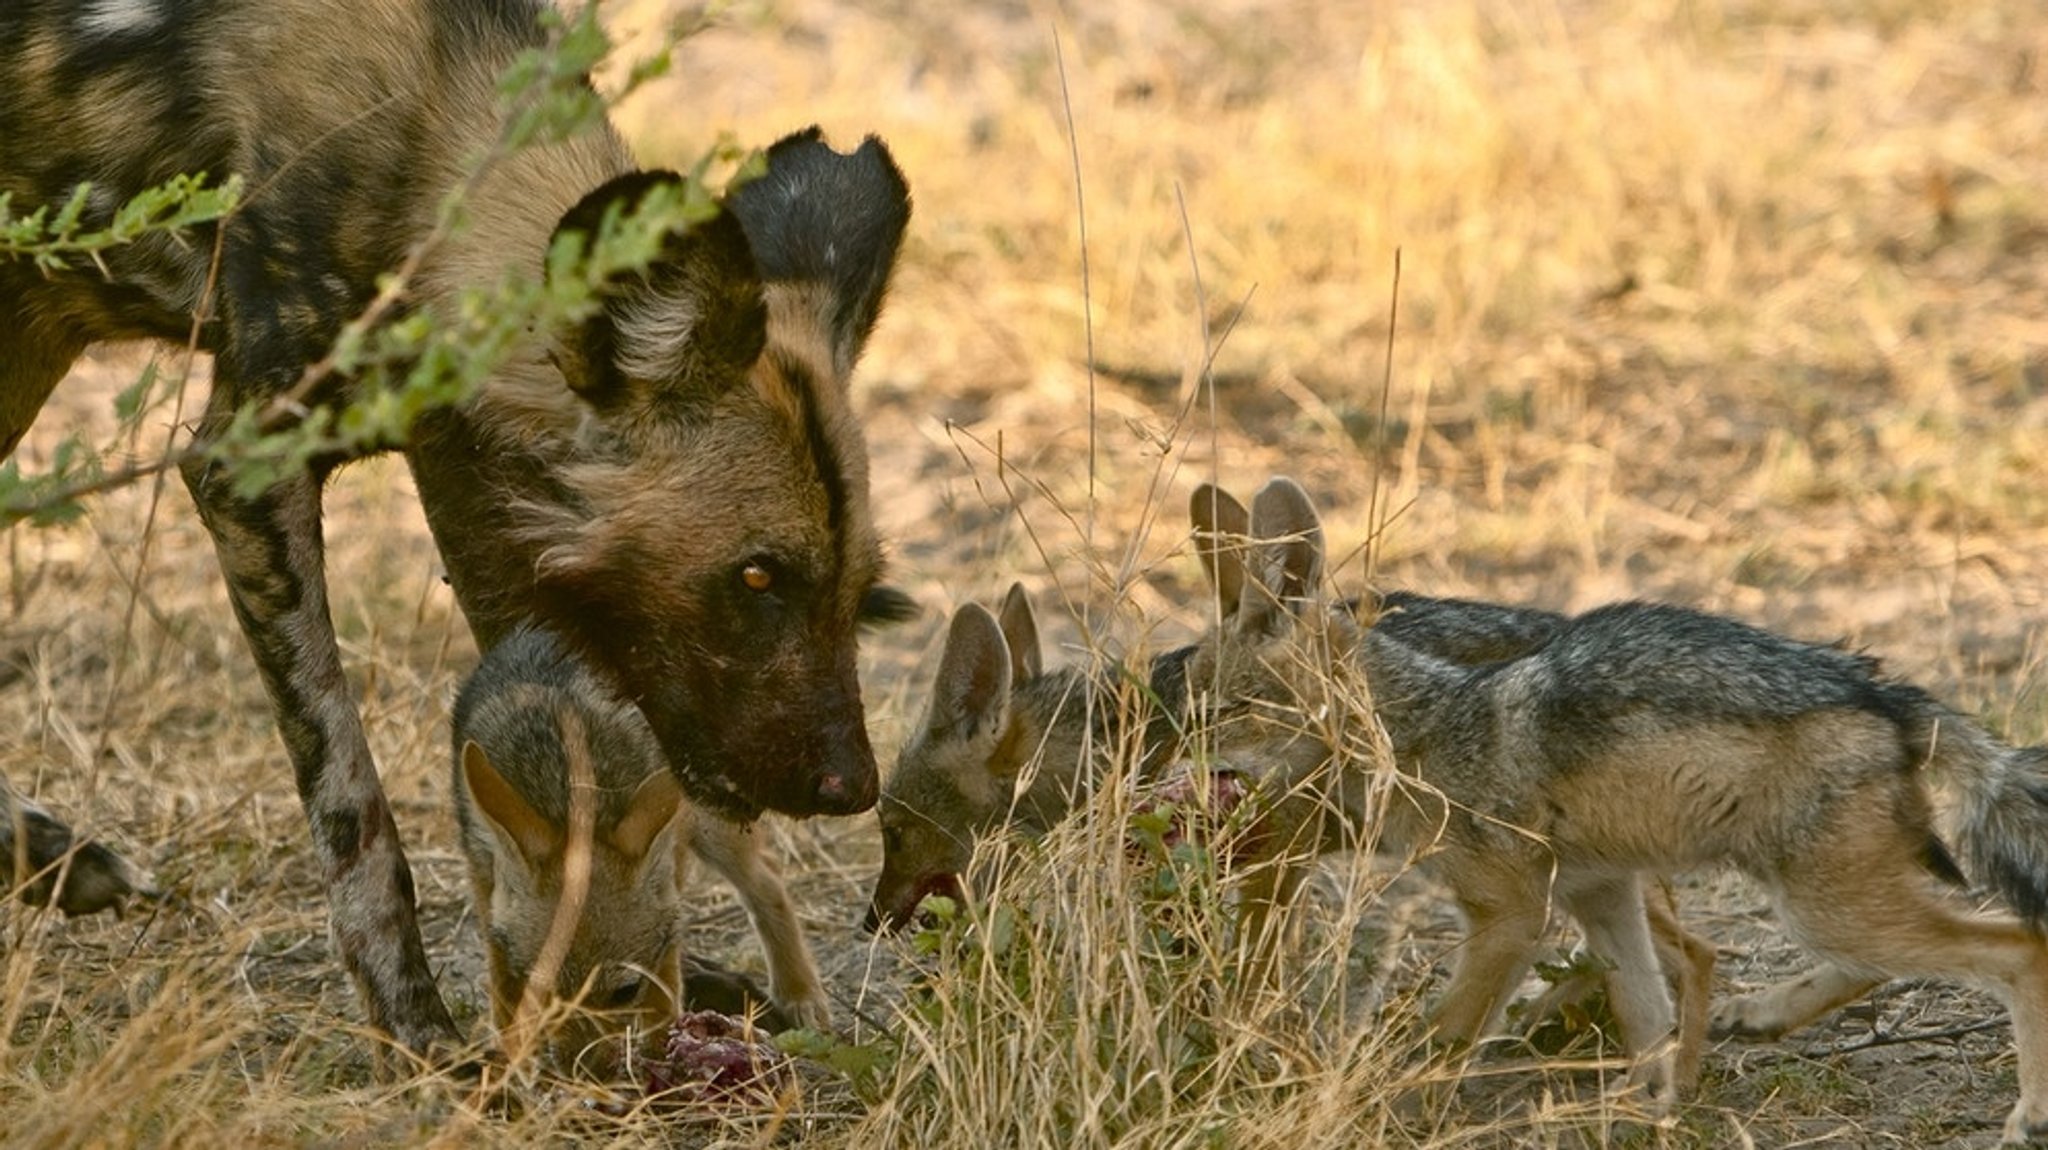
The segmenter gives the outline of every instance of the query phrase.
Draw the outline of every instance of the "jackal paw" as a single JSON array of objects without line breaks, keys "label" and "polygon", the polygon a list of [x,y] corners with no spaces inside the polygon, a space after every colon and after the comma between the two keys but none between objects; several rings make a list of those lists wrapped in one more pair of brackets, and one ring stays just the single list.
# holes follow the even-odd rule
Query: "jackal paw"
[{"label": "jackal paw", "polygon": [[2000,1145],[2048,1145],[2048,1107],[2030,1105],[2029,1100],[2023,1097],[2015,1106],[2005,1122]]},{"label": "jackal paw", "polygon": [[1757,1040],[1774,1040],[1782,1036],[1787,1028],[1774,996],[1767,990],[1728,998],[1714,1005],[1709,1017],[1709,1036],[1716,1039],[1733,1037]]},{"label": "jackal paw", "polygon": [[1610,1087],[1607,1092],[1609,1098],[1628,1101],[1651,1122],[1660,1122],[1676,1113],[1678,1097],[1670,1055],[1651,1056],[1637,1062],[1625,1080]]}]

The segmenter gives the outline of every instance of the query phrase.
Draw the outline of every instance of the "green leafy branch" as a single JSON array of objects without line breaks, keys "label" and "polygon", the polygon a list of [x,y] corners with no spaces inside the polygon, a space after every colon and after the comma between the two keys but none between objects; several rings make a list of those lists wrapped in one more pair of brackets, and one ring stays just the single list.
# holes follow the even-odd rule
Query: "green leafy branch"
[{"label": "green leafy branch", "polygon": [[0,259],[28,258],[45,273],[68,270],[78,257],[91,261],[103,275],[110,275],[101,253],[136,241],[154,232],[176,236],[195,226],[220,220],[231,213],[241,198],[242,181],[235,175],[210,188],[204,173],[178,176],[162,185],[145,190],[116,209],[111,220],[103,227],[86,227],[92,184],[82,182],[54,213],[44,204],[23,217],[12,214],[11,193],[0,193]]}]

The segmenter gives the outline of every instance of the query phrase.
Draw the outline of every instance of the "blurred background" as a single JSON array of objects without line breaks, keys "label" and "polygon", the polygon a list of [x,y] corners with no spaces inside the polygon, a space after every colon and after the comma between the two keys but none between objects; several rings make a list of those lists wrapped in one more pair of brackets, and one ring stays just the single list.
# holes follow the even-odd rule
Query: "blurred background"
[{"label": "blurred background", "polygon": [[[1152,1],[1109,4],[744,1],[693,13],[651,0],[611,12],[627,56],[646,53],[677,20],[709,24],[676,46],[672,74],[628,99],[616,119],[647,164],[689,164],[723,132],[757,146],[814,121],[843,147],[879,134],[906,171],[917,205],[892,295],[855,384],[894,575],[926,608],[920,620],[869,641],[864,678],[878,750],[887,758],[915,715],[951,607],[1025,581],[1055,642],[1075,646],[1083,617],[1128,645],[1172,640],[1200,626],[1198,567],[1184,548],[1187,494],[1204,479],[1247,493],[1273,473],[1294,474],[1322,504],[1340,579],[1570,610],[1637,595],[1697,605],[1815,640],[1847,640],[2023,742],[2048,740],[2042,696],[2048,593],[2048,27],[2035,0]],[[0,550],[0,771],[151,864],[190,904],[144,923],[35,924],[37,945],[13,950],[0,1000],[16,1040],[0,1098],[93,1101],[151,1058],[143,1024],[218,1037],[192,1056],[217,1094],[360,1079],[347,1038],[312,1038],[357,1012],[325,950],[325,912],[280,745],[190,501],[176,482],[110,493],[76,524],[9,531]],[[481,1011],[480,961],[447,805],[446,707],[474,657],[399,464],[385,459],[346,470],[327,497],[333,607],[415,869],[444,990],[469,1022]],[[852,1000],[875,960],[852,931],[879,854],[871,818],[776,829],[823,965]],[[121,348],[80,365],[19,453],[33,467],[68,430],[101,426],[148,353]],[[743,915],[708,881],[694,937],[716,958],[754,963]],[[409,1130],[407,1112],[309,1112],[272,1099],[279,1113],[322,1130]]]},{"label": "blurred background", "polygon": [[[690,158],[720,129],[757,142],[814,120],[843,142],[879,133],[900,157],[918,201],[904,266],[862,378],[881,517],[929,599],[990,594],[1041,563],[1035,546],[975,529],[1012,508],[1008,493],[990,494],[995,451],[1042,488],[1015,501],[1041,537],[1071,548],[1093,480],[1097,545],[1127,546],[1164,474],[1162,527],[1140,549],[1141,567],[1180,536],[1187,488],[1212,474],[1241,491],[1286,470],[1332,507],[1339,551],[1371,535],[1370,492],[1392,513],[1375,561],[1388,582],[1576,609],[1632,594],[1677,598],[1816,637],[1871,644],[1918,676],[2007,675],[2038,662],[2048,540],[2048,22],[2022,3],[1246,3],[847,5],[796,1],[731,7],[677,51],[673,76],[627,102],[618,120],[651,162]],[[1148,610],[1187,599],[1191,564],[1144,572],[1133,595]],[[1088,589],[1079,566],[1053,565],[1070,596]],[[656,27],[663,9],[650,4],[620,26]],[[1399,313],[1388,329],[1399,254]]]}]

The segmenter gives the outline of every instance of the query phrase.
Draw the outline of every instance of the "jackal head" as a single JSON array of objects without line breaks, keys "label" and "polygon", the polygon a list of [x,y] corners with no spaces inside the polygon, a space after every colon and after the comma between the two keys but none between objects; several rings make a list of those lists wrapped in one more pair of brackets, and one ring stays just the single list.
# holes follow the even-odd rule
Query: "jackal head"
[{"label": "jackal head", "polygon": [[885,856],[862,929],[893,929],[909,921],[927,895],[957,896],[978,838],[1007,817],[1020,771],[1042,742],[1027,730],[1029,711],[1014,705],[1013,688],[1042,675],[1040,643],[1032,610],[1021,586],[1011,586],[999,618],[977,603],[964,605],[952,618],[930,701],[919,727],[904,747],[878,804]]},{"label": "jackal head", "polygon": [[[661,1034],[676,1015],[681,984],[681,876],[677,852],[682,793],[672,774],[656,767],[611,818],[594,811],[589,843],[578,842],[569,825],[540,814],[473,739],[462,748],[459,774],[470,814],[463,838],[477,892],[494,1020],[502,1035],[513,1024],[566,896],[570,901],[567,943],[555,942],[555,976],[534,998],[548,1023],[547,1048],[561,1065],[607,1075],[617,1070],[621,1051],[606,1035]],[[561,730],[571,792],[593,778],[584,731],[566,711]]]},{"label": "jackal head", "polygon": [[[852,154],[834,152],[814,129],[786,138],[768,151],[766,173],[736,190],[716,217],[673,237],[647,272],[610,283],[598,313],[556,341],[555,364],[583,407],[575,456],[556,471],[561,497],[528,511],[530,537],[542,541],[536,575],[542,617],[643,709],[669,763],[693,798],[745,818],[765,808],[798,814],[858,812],[874,804],[878,780],[856,679],[856,623],[900,614],[908,600],[878,584],[882,554],[870,513],[866,448],[848,396],[849,375],[876,319],[909,208],[908,189],[883,144],[871,138]],[[671,175],[636,173],[607,183],[566,214],[559,227],[585,233]]]},{"label": "jackal head", "polygon": [[1344,731],[1343,719],[1360,701],[1352,661],[1361,636],[1349,610],[1333,610],[1322,590],[1324,546],[1320,520],[1307,494],[1293,480],[1276,476],[1256,494],[1251,511],[1214,485],[1202,485],[1190,501],[1196,548],[1214,593],[1212,627],[1186,656],[1181,673],[1189,736],[1181,756],[1226,765],[1258,778],[1297,777],[1331,760],[1331,733]]}]

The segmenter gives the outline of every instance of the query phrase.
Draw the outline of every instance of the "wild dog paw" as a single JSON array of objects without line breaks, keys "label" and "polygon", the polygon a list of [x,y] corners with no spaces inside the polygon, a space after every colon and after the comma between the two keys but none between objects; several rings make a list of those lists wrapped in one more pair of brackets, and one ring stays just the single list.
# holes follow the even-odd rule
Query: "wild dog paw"
[{"label": "wild dog paw", "polygon": [[[22,802],[20,811],[26,834],[27,875],[17,892],[22,900],[37,907],[54,904],[69,918],[111,909],[119,917],[133,898],[154,899],[161,897],[143,872],[122,856],[96,841],[76,842],[70,828],[34,805]],[[0,862],[0,893],[16,882],[13,872],[13,828],[0,826],[0,844],[8,848]]]},{"label": "wild dog paw", "polygon": [[811,1030],[823,1034],[832,1034],[832,1013],[830,1005],[821,990],[813,989],[806,992],[788,995],[776,994],[776,1003],[782,1014],[789,1020],[793,1027]]}]

